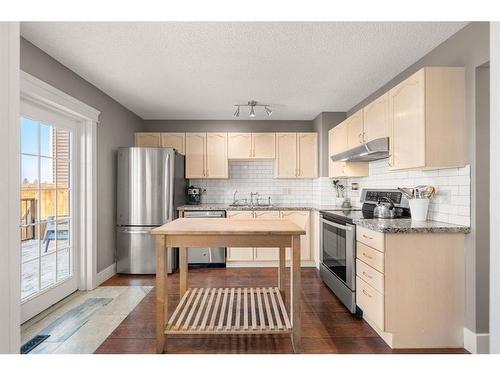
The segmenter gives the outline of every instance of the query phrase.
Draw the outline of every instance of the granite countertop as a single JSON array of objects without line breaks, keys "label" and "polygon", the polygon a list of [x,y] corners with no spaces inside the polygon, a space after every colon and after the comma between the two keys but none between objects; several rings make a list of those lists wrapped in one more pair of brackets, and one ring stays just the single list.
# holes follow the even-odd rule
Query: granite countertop
[{"label": "granite countertop", "polygon": [[395,233],[470,233],[470,227],[430,220],[426,221],[413,221],[410,219],[355,219],[355,224],[378,232],[394,234]]},{"label": "granite countertop", "polygon": [[228,204],[200,204],[198,205],[184,205],[177,208],[178,211],[183,211],[187,210],[196,211],[206,210],[211,211],[219,210],[242,211],[263,211],[270,210],[268,211],[289,210],[308,210],[319,209],[311,205],[297,204],[299,205],[287,204],[280,204],[269,206],[231,206]]}]

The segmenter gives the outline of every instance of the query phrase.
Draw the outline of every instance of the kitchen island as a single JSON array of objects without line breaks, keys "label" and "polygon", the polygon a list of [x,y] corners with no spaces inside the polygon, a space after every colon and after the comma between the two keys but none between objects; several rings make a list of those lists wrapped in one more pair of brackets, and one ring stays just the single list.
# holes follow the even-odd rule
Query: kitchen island
[{"label": "kitchen island", "polygon": [[[290,220],[282,219],[253,219],[229,220],[225,218],[217,219],[201,219],[179,218],[151,231],[156,237],[157,247],[156,300],[156,341],[157,353],[163,353],[166,348],[166,337],[172,334],[291,334],[294,352],[300,353],[300,297],[301,289],[300,266],[300,236],[305,234],[304,230]],[[204,247],[222,247],[237,246],[267,248],[279,248],[279,266],[278,287],[232,288],[206,288],[188,289],[187,247]],[[170,318],[168,312],[167,295],[168,291],[167,262],[166,250],[177,246],[180,250],[180,293],[181,299]],[[285,291],[285,251],[287,247],[291,248],[291,272],[289,317],[284,303]]]}]

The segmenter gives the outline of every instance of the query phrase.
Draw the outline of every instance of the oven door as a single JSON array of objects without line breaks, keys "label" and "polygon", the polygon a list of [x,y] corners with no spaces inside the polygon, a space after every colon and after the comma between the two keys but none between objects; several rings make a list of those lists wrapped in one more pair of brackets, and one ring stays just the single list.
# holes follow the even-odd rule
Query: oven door
[{"label": "oven door", "polygon": [[355,290],[355,226],[350,224],[335,221],[321,217],[321,255],[320,259],[322,264],[350,289],[353,291]]}]

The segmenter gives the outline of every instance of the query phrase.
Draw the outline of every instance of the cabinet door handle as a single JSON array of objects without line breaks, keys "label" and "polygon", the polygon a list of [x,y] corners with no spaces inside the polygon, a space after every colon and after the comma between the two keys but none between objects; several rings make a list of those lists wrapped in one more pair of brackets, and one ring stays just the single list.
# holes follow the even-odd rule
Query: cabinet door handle
[{"label": "cabinet door handle", "polygon": [[372,297],[368,292],[367,293],[365,289],[362,289],[363,294],[364,294],[370,298],[372,298]]},{"label": "cabinet door handle", "polygon": [[362,133],[359,133],[358,136],[358,140],[360,144],[363,143],[362,140]]},{"label": "cabinet door handle", "polygon": [[362,234],[362,237],[372,240],[373,240],[373,238],[364,234]]},{"label": "cabinet door handle", "polygon": [[369,259],[373,259],[374,258],[368,255],[364,252],[363,251],[362,255],[367,258]]},{"label": "cabinet door handle", "polygon": [[374,278],[372,276],[368,274],[364,271],[361,273],[368,278],[370,279]]}]

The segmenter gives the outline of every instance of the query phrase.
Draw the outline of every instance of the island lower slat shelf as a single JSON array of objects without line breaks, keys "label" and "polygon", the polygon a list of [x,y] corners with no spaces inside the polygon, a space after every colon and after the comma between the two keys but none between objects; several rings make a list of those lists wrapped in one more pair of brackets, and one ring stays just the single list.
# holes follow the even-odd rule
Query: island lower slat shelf
[{"label": "island lower slat shelf", "polygon": [[168,321],[165,330],[165,334],[226,334],[291,334],[292,328],[279,288],[273,287],[248,287],[246,288],[192,288],[187,290]]}]

